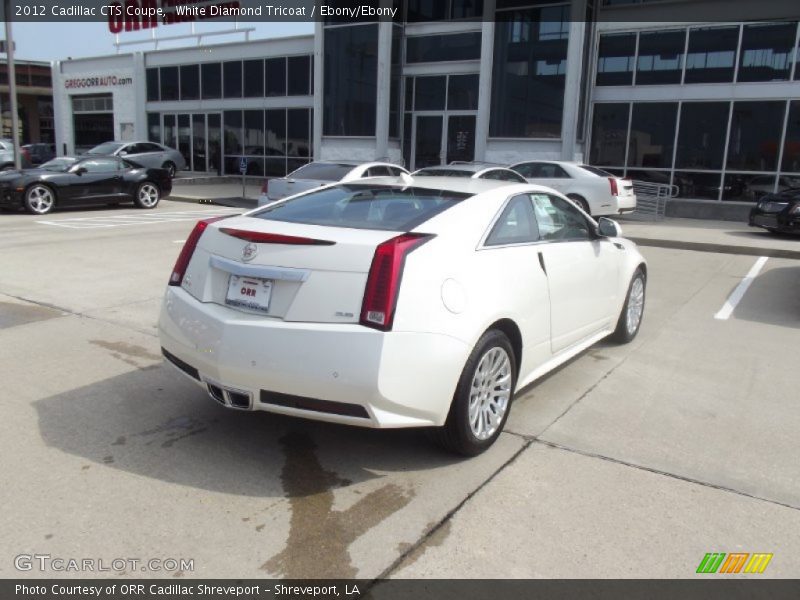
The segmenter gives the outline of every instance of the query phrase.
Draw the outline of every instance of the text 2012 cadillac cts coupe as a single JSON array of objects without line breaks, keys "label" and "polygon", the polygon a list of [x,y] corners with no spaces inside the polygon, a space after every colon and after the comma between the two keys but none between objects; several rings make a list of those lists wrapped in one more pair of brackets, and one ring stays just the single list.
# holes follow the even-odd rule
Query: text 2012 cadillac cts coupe
[{"label": "text 2012 cadillac cts coupe", "polygon": [[608,335],[627,343],[637,334],[643,314],[647,267],[635,244],[620,237],[616,223],[604,218],[597,223],[559,193],[541,186],[466,179],[409,176],[330,185],[239,216],[199,222],[191,234],[175,265],[162,307],[159,326],[164,357],[203,387],[218,403],[240,410],[261,410],[366,427],[431,427],[440,444],[463,455],[475,455],[493,444],[505,425],[514,392]]}]

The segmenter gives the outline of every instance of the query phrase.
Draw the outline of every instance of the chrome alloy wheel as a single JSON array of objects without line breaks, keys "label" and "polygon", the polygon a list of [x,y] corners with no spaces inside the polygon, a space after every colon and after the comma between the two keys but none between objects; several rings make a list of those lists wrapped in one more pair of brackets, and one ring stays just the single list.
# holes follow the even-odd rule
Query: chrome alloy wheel
[{"label": "chrome alloy wheel", "polygon": [[157,188],[153,184],[145,183],[140,186],[138,192],[138,199],[141,206],[147,208],[152,208],[158,203],[159,197],[159,193]]},{"label": "chrome alloy wheel", "polygon": [[474,373],[471,385],[468,412],[470,427],[475,437],[479,440],[486,440],[494,434],[500,425],[507,410],[512,391],[511,387],[512,383],[511,362],[505,349],[495,346],[486,352],[481,359]]},{"label": "chrome alloy wheel", "polygon": [[632,283],[627,307],[626,322],[627,331],[629,335],[633,335],[637,331],[642,317],[644,302],[644,284],[642,276],[637,276]]},{"label": "chrome alloy wheel", "polygon": [[55,200],[53,193],[48,187],[41,185],[35,185],[29,189],[26,195],[27,199],[27,203],[31,211],[37,214],[46,214],[53,208]]}]

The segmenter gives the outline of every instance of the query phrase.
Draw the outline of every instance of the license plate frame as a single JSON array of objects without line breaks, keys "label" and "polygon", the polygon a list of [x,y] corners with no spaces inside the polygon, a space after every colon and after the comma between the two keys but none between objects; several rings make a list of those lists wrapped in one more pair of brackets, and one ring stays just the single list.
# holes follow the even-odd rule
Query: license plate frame
[{"label": "license plate frame", "polygon": [[230,274],[225,300],[226,305],[262,313],[268,313],[271,303],[274,281],[270,279]]}]

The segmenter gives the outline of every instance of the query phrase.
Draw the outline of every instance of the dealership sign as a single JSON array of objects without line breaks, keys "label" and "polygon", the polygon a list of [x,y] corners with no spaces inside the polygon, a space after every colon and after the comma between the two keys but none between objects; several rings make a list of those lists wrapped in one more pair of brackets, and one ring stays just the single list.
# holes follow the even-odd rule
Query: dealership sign
[{"label": "dealership sign", "polygon": [[112,0],[103,10],[108,19],[109,31],[114,34],[125,32],[156,28],[159,24],[166,25],[189,22],[226,16],[236,12],[240,7],[240,2],[236,0]]},{"label": "dealership sign", "polygon": [[66,89],[100,87],[117,86],[130,85],[134,82],[132,77],[120,77],[113,75],[103,76],[71,78],[65,80],[64,85]]}]

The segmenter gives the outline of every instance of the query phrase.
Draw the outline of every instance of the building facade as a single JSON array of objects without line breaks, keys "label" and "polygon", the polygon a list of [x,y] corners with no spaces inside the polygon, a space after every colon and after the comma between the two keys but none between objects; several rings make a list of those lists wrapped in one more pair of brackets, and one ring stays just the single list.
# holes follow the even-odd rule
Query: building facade
[{"label": "building facade", "polygon": [[672,185],[680,197],[702,200],[750,202],[762,194],[791,184],[800,177],[800,88],[798,6],[778,0],[763,0],[758,9],[765,19],[753,22],[753,2],[742,0],[533,0],[407,0],[396,22],[317,22],[314,35],[66,61],[53,64],[57,137],[60,151],[71,153],[110,139],[148,139],[179,148],[194,172],[237,174],[241,156],[246,158],[250,175],[280,176],[313,159],[392,160],[413,169],[457,160],[474,160],[505,164],[531,158],[584,161],[627,176]]},{"label": "building facade", "polygon": [[[53,108],[51,64],[44,62],[17,60],[15,64],[16,85],[21,144],[38,143],[54,143],[55,131]],[[12,114],[10,109],[8,64],[3,60],[0,64],[0,137],[12,138]]]}]

